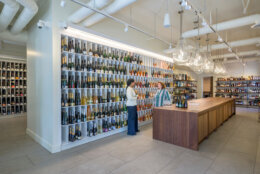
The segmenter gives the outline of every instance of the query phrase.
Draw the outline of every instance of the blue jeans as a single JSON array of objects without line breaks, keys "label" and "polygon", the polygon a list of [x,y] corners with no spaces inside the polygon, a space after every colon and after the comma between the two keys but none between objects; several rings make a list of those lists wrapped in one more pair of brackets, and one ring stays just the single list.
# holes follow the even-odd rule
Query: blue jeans
[{"label": "blue jeans", "polygon": [[136,135],[136,133],[138,130],[138,121],[137,117],[138,119],[137,112],[137,106],[127,106],[128,114],[128,135]]}]

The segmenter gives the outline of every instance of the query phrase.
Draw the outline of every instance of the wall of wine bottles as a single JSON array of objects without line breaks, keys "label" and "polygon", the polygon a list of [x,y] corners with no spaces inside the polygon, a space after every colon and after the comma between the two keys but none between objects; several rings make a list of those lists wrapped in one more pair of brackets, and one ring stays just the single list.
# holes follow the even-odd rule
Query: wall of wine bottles
[{"label": "wall of wine bottles", "polygon": [[247,77],[233,77],[223,78],[221,77],[217,79],[216,84],[216,92],[215,96],[218,97],[235,98],[236,102],[236,106],[245,107],[256,108],[260,107],[260,76],[251,76]]},{"label": "wall of wine bottles", "polygon": [[127,124],[126,93],[126,83],[129,78],[135,79],[136,83],[135,90],[138,95],[138,119],[141,124],[149,123],[152,117],[153,99],[157,89],[157,84],[159,81],[165,83],[169,91],[173,91],[173,65],[171,64],[137,54],[111,47],[64,35],[61,35],[61,115],[62,133],[62,142],[65,149],[67,144],[78,142],[86,142],[100,138],[122,131],[126,130]]},{"label": "wall of wine bottles", "polygon": [[26,80],[27,80],[26,63],[16,62],[14,61],[0,60],[0,88],[1,86],[0,95],[0,116],[6,116],[25,113],[27,111],[27,107],[26,103],[27,103],[26,93],[27,89]]}]

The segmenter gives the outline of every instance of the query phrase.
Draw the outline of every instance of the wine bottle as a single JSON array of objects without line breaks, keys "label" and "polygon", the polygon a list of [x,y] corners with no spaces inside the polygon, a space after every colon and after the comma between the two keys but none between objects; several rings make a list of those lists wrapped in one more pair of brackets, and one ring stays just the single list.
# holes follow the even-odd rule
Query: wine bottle
[{"label": "wine bottle", "polygon": [[92,73],[88,73],[88,79],[87,83],[88,85],[87,84],[88,88],[92,88]]},{"label": "wine bottle", "polygon": [[75,88],[80,88],[81,84],[80,86],[80,74],[77,74],[75,78]]},{"label": "wine bottle", "polygon": [[107,117],[106,117],[102,119],[103,125],[103,132],[107,132],[108,130]]},{"label": "wine bottle", "polygon": [[92,58],[90,56],[87,61],[87,70],[90,72],[92,72],[93,68],[92,67]]},{"label": "wine bottle", "polygon": [[74,142],[74,138],[72,126],[70,126],[69,129],[69,140],[70,142]]},{"label": "wine bottle", "polygon": [[86,69],[86,60],[87,59],[83,58],[81,60],[81,71],[85,71]]},{"label": "wine bottle", "polygon": [[[64,89],[68,88],[67,75],[66,74],[62,74],[61,81],[61,85],[63,89]],[[16,86],[14,84],[11,86]]]},{"label": "wine bottle", "polygon": [[93,99],[93,104],[98,104],[98,93],[97,89],[94,90]]},{"label": "wine bottle", "polygon": [[102,119],[98,119],[100,120],[97,120],[97,124],[98,122],[97,127],[97,132],[98,134],[102,134],[103,132],[103,123]]},{"label": "wine bottle", "polygon": [[100,87],[105,88],[107,87],[105,87],[106,83],[106,77],[107,76],[103,75],[101,81],[102,79],[102,86]]},{"label": "wine bottle", "polygon": [[79,110],[76,110],[75,119],[76,119],[76,123],[80,123],[81,121],[80,114]]},{"label": "wine bottle", "polygon": [[107,101],[107,90],[103,90],[102,97],[102,103],[106,103]]},{"label": "wine bottle", "polygon": [[91,137],[93,136],[93,122],[91,121],[89,122],[88,123],[87,129],[88,131],[88,136]]},{"label": "wine bottle", "polygon": [[75,96],[75,105],[81,105],[81,100],[79,91],[76,91]]},{"label": "wine bottle", "polygon": [[78,43],[75,42],[75,53],[78,53]]},{"label": "wine bottle", "polygon": [[111,92],[109,88],[107,91],[107,103],[110,103],[111,101]]},{"label": "wine bottle", "polygon": [[89,105],[93,104],[92,96],[92,92],[91,88],[88,92],[88,96],[87,100]]},{"label": "wine bottle", "polygon": [[81,122],[86,122],[86,112],[85,108],[82,108],[81,111]]},{"label": "wine bottle", "polygon": [[68,123],[68,114],[66,109],[63,109],[62,112],[62,125],[67,125]]},{"label": "wine bottle", "polygon": [[97,88],[102,88],[102,86],[101,75],[99,73],[97,81]]},{"label": "wine bottle", "polygon": [[98,90],[98,103],[102,103],[103,102],[102,99],[102,90],[100,90],[102,89]]},{"label": "wine bottle", "polygon": [[70,50],[69,51],[73,53],[75,52],[75,49],[74,44],[72,39],[71,41]]},{"label": "wine bottle", "polygon": [[95,119],[93,122],[93,136],[96,136],[97,134],[97,124]]},{"label": "wine bottle", "polygon": [[85,42],[83,45],[83,47],[82,51],[85,56],[87,53],[86,44]]},{"label": "wine bottle", "polygon": [[107,58],[107,47],[104,46],[103,51],[103,58]]},{"label": "wine bottle", "polygon": [[68,56],[64,55],[62,57],[62,62],[60,63],[62,63],[61,67],[63,68],[67,68],[67,57]]},{"label": "wine bottle", "polygon": [[81,131],[79,125],[76,125],[75,139],[80,140],[81,138]]},{"label": "wine bottle", "polygon": [[62,38],[61,42],[61,46],[63,51],[68,51],[67,38],[65,37],[63,38]]},{"label": "wine bottle", "polygon": [[73,111],[72,108],[69,108],[69,116],[68,121],[69,119],[69,124],[74,124],[75,122],[75,116]]}]

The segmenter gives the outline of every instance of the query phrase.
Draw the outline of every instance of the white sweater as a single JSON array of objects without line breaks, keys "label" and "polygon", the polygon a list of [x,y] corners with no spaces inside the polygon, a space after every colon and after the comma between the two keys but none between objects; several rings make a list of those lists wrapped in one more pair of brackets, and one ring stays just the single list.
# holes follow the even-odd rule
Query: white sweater
[{"label": "white sweater", "polygon": [[132,87],[128,87],[126,92],[127,100],[126,105],[129,106],[137,106],[137,95],[135,93],[134,89]]}]

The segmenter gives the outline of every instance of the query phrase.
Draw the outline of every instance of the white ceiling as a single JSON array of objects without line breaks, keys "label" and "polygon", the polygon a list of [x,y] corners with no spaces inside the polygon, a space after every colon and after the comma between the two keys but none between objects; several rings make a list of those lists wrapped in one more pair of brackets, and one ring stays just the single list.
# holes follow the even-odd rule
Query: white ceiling
[{"label": "white ceiling", "polygon": [[[171,15],[172,29],[172,34],[173,36],[171,40],[171,28],[163,28],[163,16],[166,11],[167,7],[167,0],[137,0],[136,2],[129,6],[117,12],[114,16],[123,20],[127,22],[152,34],[154,34],[158,37],[167,41],[170,42],[176,43],[180,35],[179,26],[180,28],[180,23],[178,11],[180,10],[179,0],[169,0],[169,4],[168,8]],[[205,18],[209,20],[210,11],[212,15],[212,24],[217,23],[234,19],[254,14],[260,14],[260,0],[250,0],[250,2],[246,14],[243,14],[243,6],[241,0],[190,0],[197,8],[201,10]],[[222,37],[226,39],[226,34],[229,42],[233,41],[242,40],[246,39],[260,36],[260,29],[251,29],[250,26],[246,26],[238,28],[219,32]],[[195,14],[191,11],[185,11],[184,14],[183,28],[183,32],[190,30],[192,30],[194,26],[193,22],[196,18]],[[238,51],[245,51],[258,49],[260,48],[253,45],[249,46],[237,47]],[[210,44],[217,44],[215,41],[218,39],[214,33],[213,34],[209,34]],[[212,54],[222,54],[227,53],[226,49],[214,51],[213,50]],[[202,36],[200,41],[202,46],[206,44],[206,35]]]}]

